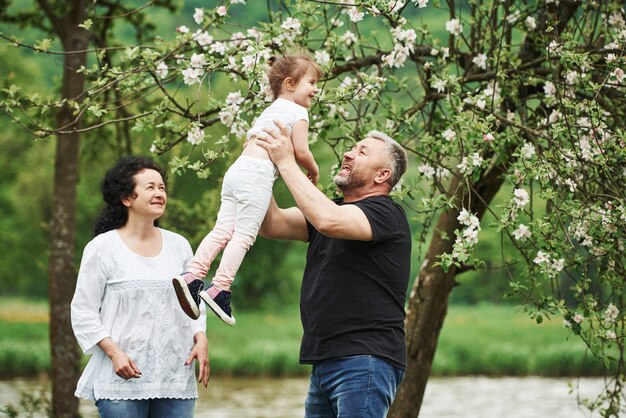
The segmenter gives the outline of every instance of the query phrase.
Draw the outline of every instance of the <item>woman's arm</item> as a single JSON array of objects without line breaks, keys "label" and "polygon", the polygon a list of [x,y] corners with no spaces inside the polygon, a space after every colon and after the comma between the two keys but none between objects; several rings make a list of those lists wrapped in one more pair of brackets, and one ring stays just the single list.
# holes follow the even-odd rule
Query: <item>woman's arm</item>
[{"label": "woman's arm", "polygon": [[84,249],[78,275],[76,287],[70,307],[72,327],[78,343],[85,354],[91,354],[99,342],[110,335],[103,325],[100,316],[100,310],[106,284],[106,277],[103,268],[100,263],[100,250],[97,242],[91,240]]}]

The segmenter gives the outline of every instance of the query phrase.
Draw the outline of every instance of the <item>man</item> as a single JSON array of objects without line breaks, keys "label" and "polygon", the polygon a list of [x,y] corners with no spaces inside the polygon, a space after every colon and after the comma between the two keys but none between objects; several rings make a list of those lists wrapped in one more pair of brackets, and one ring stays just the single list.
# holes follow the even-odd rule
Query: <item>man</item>
[{"label": "man", "polygon": [[295,162],[292,146],[284,127],[277,123],[280,130],[268,129],[269,134],[256,140],[270,155],[295,200],[297,207],[280,209],[273,199],[259,234],[268,238],[308,241],[307,261],[302,284],[300,308],[304,333],[300,351],[300,362],[313,365],[305,407],[305,417],[385,417],[406,368],[406,351],[404,331],[405,303],[410,267],[411,235],[405,212],[388,195],[406,169],[406,154],[399,144],[384,134],[374,131],[344,155],[342,165],[334,180],[343,195],[342,199],[330,200],[311,183]]}]

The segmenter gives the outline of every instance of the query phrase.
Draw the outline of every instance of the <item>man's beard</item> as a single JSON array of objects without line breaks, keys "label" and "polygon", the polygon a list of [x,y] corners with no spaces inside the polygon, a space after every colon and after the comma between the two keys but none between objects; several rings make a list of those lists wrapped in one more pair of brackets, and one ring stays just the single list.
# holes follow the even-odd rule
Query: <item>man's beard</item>
[{"label": "man's beard", "polygon": [[337,174],[333,180],[336,186],[342,191],[354,189],[363,186],[367,183],[365,179],[361,173],[353,171],[349,171],[348,175],[344,176]]}]

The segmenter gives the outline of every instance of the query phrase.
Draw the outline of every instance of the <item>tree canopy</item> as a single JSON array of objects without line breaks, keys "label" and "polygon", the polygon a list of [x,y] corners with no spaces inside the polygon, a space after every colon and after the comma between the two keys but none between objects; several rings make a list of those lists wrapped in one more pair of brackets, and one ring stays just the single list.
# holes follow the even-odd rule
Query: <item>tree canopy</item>
[{"label": "tree canopy", "polygon": [[[550,317],[560,318],[573,335],[584,340],[593,354],[605,360],[612,375],[605,392],[587,405],[607,416],[618,416],[624,409],[622,390],[624,366],[624,245],[626,164],[624,48],[626,25],[623,2],[558,0],[516,2],[505,0],[437,1],[401,0],[267,2],[261,21],[250,23],[243,18],[253,2],[221,1],[213,8],[199,8],[171,34],[137,40],[136,46],[95,46],[89,50],[89,63],[79,70],[87,79],[85,93],[78,98],[43,97],[9,81],[1,91],[0,108],[35,137],[127,127],[113,136],[131,141],[134,134],[153,138],[146,151],[167,156],[172,173],[195,171],[200,178],[210,178],[215,163],[236,154],[247,128],[269,100],[266,72],[270,56],[302,51],[313,56],[324,72],[321,93],[311,110],[310,141],[332,151],[337,157],[371,129],[383,130],[401,143],[411,155],[412,168],[394,194],[412,208],[411,217],[423,226],[415,232],[419,244],[427,247],[425,258],[413,260],[423,267],[412,291],[407,328],[410,369],[425,361],[427,375],[456,275],[486,267],[474,249],[484,236],[497,237],[503,250],[500,268],[508,277],[510,293],[522,298],[529,315],[539,323]],[[68,105],[82,127],[56,126],[46,118],[46,111]],[[43,54],[58,54],[46,39],[31,44],[2,34],[10,42]],[[95,36],[99,22],[89,17],[80,26]],[[410,375],[404,386],[426,377],[422,374]],[[323,184],[329,196],[335,193],[333,184]],[[414,387],[410,393],[423,395],[423,388]],[[414,411],[415,407],[404,404],[403,411]],[[396,408],[391,416],[403,416]]]}]

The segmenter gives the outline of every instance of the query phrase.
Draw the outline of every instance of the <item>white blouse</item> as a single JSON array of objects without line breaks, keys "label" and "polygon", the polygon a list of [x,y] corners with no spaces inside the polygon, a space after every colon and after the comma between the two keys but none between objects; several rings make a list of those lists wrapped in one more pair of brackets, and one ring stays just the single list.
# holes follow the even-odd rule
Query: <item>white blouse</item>
[{"label": "white blouse", "polygon": [[[188,240],[178,234],[160,228],[162,236],[162,252],[156,257],[145,257],[132,252],[125,244],[116,230],[100,234],[87,244],[83,253],[74,296],[71,305],[71,316],[74,333],[82,350],[91,356],[78,383],[75,396],[93,400],[104,399],[197,398],[197,388],[195,375],[195,362],[188,366],[184,365],[194,344],[193,339],[195,333],[206,330],[206,318],[204,305],[199,320],[193,320],[185,315],[178,302],[172,284],[172,278],[186,270],[193,256]],[[109,336],[133,361],[142,373],[141,377],[125,380],[115,374],[110,358],[96,344]]]}]

